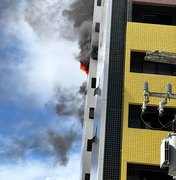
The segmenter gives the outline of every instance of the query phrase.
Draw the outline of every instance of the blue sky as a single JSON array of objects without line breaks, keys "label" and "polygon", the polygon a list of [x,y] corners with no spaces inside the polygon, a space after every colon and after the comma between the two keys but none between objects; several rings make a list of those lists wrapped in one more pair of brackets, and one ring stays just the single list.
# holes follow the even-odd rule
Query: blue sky
[{"label": "blue sky", "polygon": [[[69,115],[70,110],[67,103],[72,107],[70,97],[75,101],[79,102],[77,108],[82,104],[81,96],[77,92],[82,83],[87,77],[79,70],[79,63],[75,60],[75,56],[79,53],[77,42],[77,36],[71,24],[61,15],[63,9],[67,8],[72,1],[67,0],[2,0],[0,4],[0,23],[1,27],[0,32],[0,107],[0,180],[9,180],[13,179],[18,180],[74,180],[78,179],[80,171],[80,160],[81,138],[82,128],[77,114],[73,112]],[[58,103],[61,108],[61,96],[66,96],[65,105],[68,111],[60,114],[54,109]]]}]

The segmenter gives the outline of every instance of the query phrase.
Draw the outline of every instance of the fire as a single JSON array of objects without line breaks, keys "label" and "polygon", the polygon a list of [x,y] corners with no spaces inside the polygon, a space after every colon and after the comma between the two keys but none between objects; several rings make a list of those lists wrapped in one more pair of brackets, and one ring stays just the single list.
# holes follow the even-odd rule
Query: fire
[{"label": "fire", "polygon": [[89,67],[85,65],[81,62],[80,63],[80,69],[86,73],[87,75],[89,72]]}]

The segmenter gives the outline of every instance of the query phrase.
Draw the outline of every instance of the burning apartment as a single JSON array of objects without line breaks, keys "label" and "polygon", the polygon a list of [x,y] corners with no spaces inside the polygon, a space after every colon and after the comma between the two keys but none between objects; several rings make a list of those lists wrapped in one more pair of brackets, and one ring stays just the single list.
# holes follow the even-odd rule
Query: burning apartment
[{"label": "burning apartment", "polygon": [[84,0],[76,0],[70,5],[69,9],[63,11],[63,15],[67,17],[70,22],[72,22],[75,29],[78,34],[78,44],[80,51],[81,52],[77,55],[77,59],[80,63],[80,66],[81,70],[82,70],[88,74],[89,72],[90,57],[91,57],[95,60],[97,60],[98,50],[98,36],[94,35],[99,32],[99,24],[95,26],[95,32],[96,33],[92,33],[94,30],[91,28],[95,25],[93,25],[93,20],[94,0],[88,0],[90,1]]},{"label": "burning apartment", "polygon": [[[161,124],[169,124],[173,118],[176,111],[174,101],[170,100],[170,106],[165,108],[164,116],[159,119],[157,109],[158,101],[151,98],[150,105],[141,119],[141,108],[143,100],[142,86],[145,81],[149,81],[151,90],[161,92],[168,82],[175,82],[176,68],[175,63],[166,63],[161,60],[155,61],[146,61],[145,55],[157,55],[156,60],[161,54],[157,52],[166,52],[165,57],[168,53],[175,56],[176,50],[176,2],[172,0],[94,0],[94,11],[89,34],[84,34],[87,40],[81,48],[80,57],[81,67],[88,75],[86,102],[83,129],[84,127],[82,152],[81,173],[81,180],[144,180],[151,180],[158,179],[162,180],[173,179],[167,175],[167,170],[159,168],[160,143],[163,137],[171,130],[170,126],[165,127]],[[174,83],[173,90],[176,93],[176,87]],[[151,54],[148,52],[156,52]]]},{"label": "burning apartment", "polygon": [[83,22],[80,28],[79,37],[79,44],[80,52],[78,56],[77,57],[80,62],[80,68],[88,74],[89,72],[89,70],[90,58],[94,60],[97,60],[98,52],[98,36],[95,35],[99,32],[99,27],[94,26],[96,30],[95,33],[92,33],[92,21],[86,21],[84,22]]}]

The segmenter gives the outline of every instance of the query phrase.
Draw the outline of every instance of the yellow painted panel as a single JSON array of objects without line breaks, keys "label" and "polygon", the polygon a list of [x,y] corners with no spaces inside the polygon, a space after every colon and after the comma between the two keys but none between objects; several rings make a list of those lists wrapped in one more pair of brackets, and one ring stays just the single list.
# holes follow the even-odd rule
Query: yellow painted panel
[{"label": "yellow painted panel", "polygon": [[[166,91],[166,85],[169,83],[173,84],[172,85],[172,92],[175,93],[176,93],[176,76],[169,76],[153,75],[138,73],[127,73],[126,76],[124,88],[125,96],[125,102],[134,102],[140,104],[142,103],[144,99],[143,92],[143,84],[146,80],[148,82],[149,86],[149,91],[154,92],[165,93]],[[163,99],[152,97],[150,97],[150,104],[152,105],[156,104],[156,105]],[[167,106],[172,106],[176,107],[176,100],[169,100]]]},{"label": "yellow painted panel", "polygon": [[175,47],[176,41],[176,26],[172,26],[156,25],[139,23],[135,23],[129,22],[127,25],[127,40],[126,38],[127,48],[129,48],[135,50],[139,50],[143,51],[148,50],[158,50],[170,52],[176,52],[176,45]]},{"label": "yellow painted panel", "polygon": [[162,133],[158,131],[157,132],[152,130],[137,129],[129,128],[124,131],[124,137],[123,141],[125,145],[123,151],[123,155],[125,159],[129,162],[149,164],[159,164],[160,156],[160,146],[161,140],[169,133],[167,132],[162,132]]}]

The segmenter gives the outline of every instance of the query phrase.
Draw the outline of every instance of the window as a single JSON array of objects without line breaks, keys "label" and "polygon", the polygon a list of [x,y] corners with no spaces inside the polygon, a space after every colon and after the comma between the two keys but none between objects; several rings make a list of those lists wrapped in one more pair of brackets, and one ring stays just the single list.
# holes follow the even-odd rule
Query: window
[{"label": "window", "polygon": [[87,173],[85,175],[85,180],[90,180],[90,175],[91,174]]},{"label": "window", "polygon": [[145,61],[144,58],[146,53],[144,52],[131,52],[130,67],[130,72],[144,73],[151,74],[156,74],[165,75],[176,76],[176,65],[163,63],[157,62]]},{"label": "window", "polygon": [[87,142],[87,151],[92,151],[92,139],[88,139]]},{"label": "window", "polygon": [[143,52],[131,52],[130,63],[130,72],[135,72],[142,73],[143,71],[143,63],[142,65],[145,55],[145,53]]},{"label": "window", "polygon": [[90,108],[89,111],[89,117],[90,119],[94,119],[94,108]]},{"label": "window", "polygon": [[101,6],[101,0],[97,0],[97,6]]},{"label": "window", "polygon": [[172,25],[172,20],[173,22],[172,17],[171,15],[149,15],[145,14],[144,13],[142,22],[146,23],[155,24],[171,25]]},{"label": "window", "polygon": [[87,151],[92,151],[92,144],[95,143],[97,138],[96,135],[91,139],[88,139],[87,142]]},{"label": "window", "polygon": [[99,32],[100,30],[100,23],[96,23],[95,26],[95,32]]},{"label": "window", "polygon": [[168,174],[168,169],[162,169],[158,166],[145,165],[135,164],[129,164],[128,162],[127,167],[127,180],[157,180],[155,179],[162,180],[171,180],[174,178],[170,176]]},{"label": "window", "polygon": [[176,12],[176,7],[162,6],[151,5],[141,4],[135,4],[134,2],[132,10],[132,21],[134,22],[138,22],[154,24],[169,25],[176,25],[176,15],[175,10]]},{"label": "window", "polygon": [[145,61],[142,63],[143,65],[142,69],[143,68],[142,72],[144,73],[153,74],[157,74],[156,63],[154,62]]},{"label": "window", "polygon": [[157,24],[171,25],[173,24],[173,17],[170,15],[157,15]]},{"label": "window", "polygon": [[148,106],[145,114],[141,116],[141,106],[143,105],[134,105],[130,104],[129,106],[128,123],[128,127],[132,128],[149,129],[167,131],[171,131],[172,129],[172,123],[171,123],[174,118],[175,112],[176,114],[176,109],[170,108],[164,108],[164,112],[162,117],[159,117],[158,114],[158,108],[156,107]]},{"label": "window", "polygon": [[91,83],[91,88],[96,88],[96,78],[92,78]]},{"label": "window", "polygon": [[92,48],[91,53],[91,57],[95,60],[99,59],[98,58],[98,45],[93,45]]},{"label": "window", "polygon": [[157,16],[156,15],[152,15],[144,14],[143,17],[143,21],[141,22],[147,23],[151,23],[156,24],[157,20]]}]

